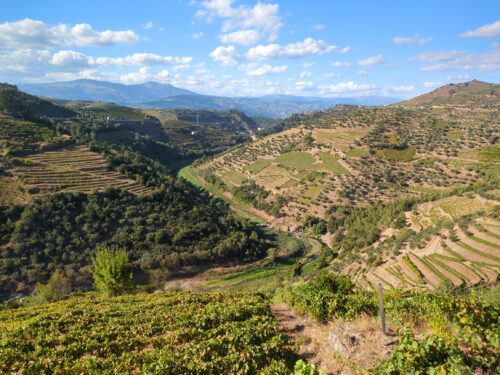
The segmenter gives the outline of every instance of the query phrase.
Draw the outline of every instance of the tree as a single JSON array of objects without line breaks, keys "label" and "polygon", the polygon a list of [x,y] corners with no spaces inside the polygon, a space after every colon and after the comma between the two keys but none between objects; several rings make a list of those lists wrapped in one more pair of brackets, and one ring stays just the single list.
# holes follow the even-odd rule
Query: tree
[{"label": "tree", "polygon": [[104,247],[97,250],[96,255],[92,262],[93,267],[92,272],[95,285],[97,289],[108,295],[117,295],[128,291],[133,288],[131,271],[128,256],[125,250]]}]

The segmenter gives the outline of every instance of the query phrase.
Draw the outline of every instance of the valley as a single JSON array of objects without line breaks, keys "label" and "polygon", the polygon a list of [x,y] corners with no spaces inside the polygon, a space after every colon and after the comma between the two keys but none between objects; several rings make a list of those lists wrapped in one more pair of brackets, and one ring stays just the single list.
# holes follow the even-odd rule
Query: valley
[{"label": "valley", "polygon": [[[112,104],[81,101],[45,101],[4,85],[0,124],[1,169],[0,182],[0,294],[9,301],[0,311],[7,350],[0,350],[1,362],[21,371],[33,358],[30,350],[13,349],[27,337],[44,336],[48,341],[38,358],[37,373],[57,366],[74,371],[110,371],[136,372],[139,368],[168,373],[238,369],[243,373],[287,374],[290,368],[315,365],[326,374],[333,369],[350,375],[362,370],[381,374],[387,366],[393,366],[407,342],[420,347],[428,340],[441,340],[438,318],[457,333],[466,330],[455,309],[482,306],[491,321],[497,305],[488,302],[498,286],[500,267],[498,106],[497,85],[473,82],[386,107],[345,106],[295,115],[260,128],[260,121],[237,111],[141,109]],[[103,297],[95,291],[95,255],[107,248],[125,251],[134,291],[122,296]],[[466,358],[482,368],[496,368],[490,335],[494,328],[477,325],[459,343],[473,348]],[[380,285],[384,291],[391,334],[396,337],[380,356],[371,347],[387,340],[378,330],[374,294]],[[95,318],[78,353],[69,349],[67,341],[83,334],[81,323],[67,316],[81,313],[87,321],[91,310]],[[106,345],[92,345],[111,315],[120,339],[105,327]],[[350,331],[363,353],[358,356],[343,332]],[[29,319],[33,314],[53,324],[42,328]],[[487,347],[484,358],[478,354],[484,349],[471,341],[479,335]],[[149,310],[138,324],[135,311]],[[146,333],[131,338],[125,331],[137,332],[139,328]],[[121,359],[135,353],[128,362]],[[479,319],[472,311],[469,319]]]}]

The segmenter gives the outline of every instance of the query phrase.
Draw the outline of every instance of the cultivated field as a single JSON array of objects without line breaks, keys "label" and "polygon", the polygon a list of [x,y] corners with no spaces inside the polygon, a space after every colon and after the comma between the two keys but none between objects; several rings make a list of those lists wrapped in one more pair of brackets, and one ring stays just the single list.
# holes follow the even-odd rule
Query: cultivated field
[{"label": "cultivated field", "polygon": [[120,188],[128,191],[136,195],[144,195],[148,193],[149,189],[137,182],[129,179],[119,173],[110,170],[107,161],[100,155],[83,146],[73,146],[52,151],[48,151],[30,155],[22,159],[23,165],[14,168],[13,172],[24,184],[30,194],[35,196],[55,192],[83,192],[87,193],[112,188]]}]

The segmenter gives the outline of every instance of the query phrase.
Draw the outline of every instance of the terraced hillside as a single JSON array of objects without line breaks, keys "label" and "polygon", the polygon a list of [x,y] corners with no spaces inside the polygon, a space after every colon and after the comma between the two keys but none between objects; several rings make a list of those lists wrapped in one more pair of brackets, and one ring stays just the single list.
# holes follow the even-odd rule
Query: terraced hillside
[{"label": "terraced hillside", "polygon": [[110,170],[109,165],[104,157],[85,146],[71,146],[60,149],[33,154],[21,159],[22,165],[13,168],[12,173],[19,178],[30,195],[35,196],[57,192],[83,192],[87,193],[112,188],[120,188],[136,195],[144,195],[150,192],[148,188],[135,181],[128,179],[122,174]]},{"label": "terraced hillside", "polygon": [[395,260],[381,266],[367,274],[366,281],[374,287],[379,283],[388,288],[426,288],[433,289],[445,286],[460,287],[482,283],[493,283],[498,281],[500,272],[500,222],[495,220],[480,218],[473,222],[467,228],[463,229],[456,225],[450,230],[443,230],[437,235],[432,236],[425,246],[420,249],[412,249],[408,247],[402,250],[402,255]]},{"label": "terraced hillside", "polygon": [[444,192],[463,187],[482,179],[487,175],[497,174],[500,167],[500,148],[497,142],[500,129],[494,117],[499,108],[492,107],[475,114],[475,123],[452,121],[429,110],[411,110],[398,107],[380,108],[354,108],[324,111],[316,115],[305,115],[296,119],[297,126],[262,138],[218,156],[207,162],[197,165],[191,174],[196,175],[200,185],[212,184],[227,196],[236,196],[238,189],[249,189],[253,182],[266,192],[257,199],[250,200],[255,208],[262,212],[261,216],[272,225],[284,229],[299,229],[309,214],[326,220],[330,206],[365,207],[378,202],[387,202],[408,197],[418,197],[430,193]]}]

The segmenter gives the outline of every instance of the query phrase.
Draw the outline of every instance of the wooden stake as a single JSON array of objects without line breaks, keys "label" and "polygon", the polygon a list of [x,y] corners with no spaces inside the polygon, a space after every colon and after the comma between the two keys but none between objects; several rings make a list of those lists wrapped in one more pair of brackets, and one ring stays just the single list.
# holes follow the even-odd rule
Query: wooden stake
[{"label": "wooden stake", "polygon": [[379,315],[381,319],[381,325],[382,331],[384,335],[387,335],[387,331],[385,319],[384,305],[383,300],[383,292],[381,283],[379,283],[378,286],[379,306]]}]

